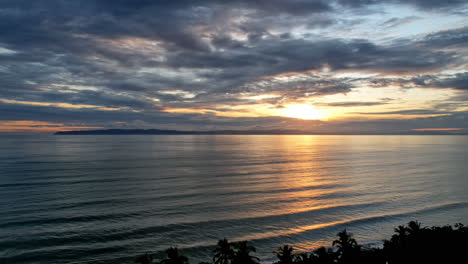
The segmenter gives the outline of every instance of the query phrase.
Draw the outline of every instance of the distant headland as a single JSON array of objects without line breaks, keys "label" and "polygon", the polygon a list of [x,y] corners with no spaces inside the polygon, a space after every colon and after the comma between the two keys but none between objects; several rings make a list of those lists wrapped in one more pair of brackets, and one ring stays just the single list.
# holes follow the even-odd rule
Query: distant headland
[{"label": "distant headland", "polygon": [[466,135],[466,133],[451,133],[443,131],[412,131],[397,133],[321,133],[299,130],[278,129],[272,130],[222,130],[200,131],[169,130],[156,129],[105,129],[101,130],[87,130],[65,131],[60,131],[53,133],[56,135]]},{"label": "distant headland", "polygon": [[310,134],[310,132],[301,131],[297,130],[224,130],[202,131],[193,131],[171,130],[149,129],[107,129],[103,130],[89,130],[67,131],[60,131],[55,133],[55,135],[303,135]]}]

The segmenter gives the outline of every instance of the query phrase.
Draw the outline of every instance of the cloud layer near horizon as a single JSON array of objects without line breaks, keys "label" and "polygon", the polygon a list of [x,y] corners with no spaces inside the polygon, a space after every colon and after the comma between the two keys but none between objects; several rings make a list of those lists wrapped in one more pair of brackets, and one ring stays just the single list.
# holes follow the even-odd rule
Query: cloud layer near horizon
[{"label": "cloud layer near horizon", "polygon": [[[383,5],[376,1],[308,1],[304,0],[282,1],[152,1],[148,0],[120,1],[41,1],[5,0],[0,2],[0,119],[2,131],[36,130],[53,127],[57,129],[103,127],[194,129],[263,129],[288,128],[323,132],[395,132],[426,128],[468,128],[468,99],[467,45],[468,39],[467,6],[464,1],[393,0]],[[312,105],[327,113],[328,118],[321,120],[300,120],[281,116],[281,110],[295,104]]]}]

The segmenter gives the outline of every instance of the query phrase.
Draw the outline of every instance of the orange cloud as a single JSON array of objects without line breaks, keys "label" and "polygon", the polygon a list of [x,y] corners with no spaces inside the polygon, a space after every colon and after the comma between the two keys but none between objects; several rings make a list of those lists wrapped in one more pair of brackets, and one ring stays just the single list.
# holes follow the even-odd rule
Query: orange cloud
[{"label": "orange cloud", "polygon": [[320,70],[313,69],[313,70],[300,71],[296,71],[280,73],[275,75],[271,75],[263,76],[262,79],[270,79],[279,78],[290,77],[299,75],[302,76],[306,76],[311,74],[312,73],[319,72]]},{"label": "orange cloud", "polygon": [[78,130],[101,129],[104,127],[98,127],[76,126],[67,126],[61,123],[53,123],[49,122],[37,121],[22,120],[20,121],[0,121],[0,132],[52,132],[59,131]]},{"label": "orange cloud", "polygon": [[101,106],[95,105],[79,104],[61,103],[39,102],[23,101],[4,99],[0,99],[0,102],[11,104],[31,105],[36,106],[48,106],[64,108],[75,108],[73,109],[88,108],[97,109],[107,111],[113,111],[125,109],[127,108],[112,108]]},{"label": "orange cloud", "polygon": [[414,131],[460,131],[465,129],[462,128],[423,128],[419,129],[411,129]]}]

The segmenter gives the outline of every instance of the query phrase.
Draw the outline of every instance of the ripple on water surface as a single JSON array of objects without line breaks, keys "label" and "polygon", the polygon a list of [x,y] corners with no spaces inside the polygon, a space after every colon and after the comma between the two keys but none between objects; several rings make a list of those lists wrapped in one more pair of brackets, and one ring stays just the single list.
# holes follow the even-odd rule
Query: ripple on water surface
[{"label": "ripple on water surface", "polygon": [[4,136],[0,142],[0,211],[0,258],[9,263],[131,263],[134,256],[148,251],[159,252],[170,246],[178,246],[195,261],[208,260],[217,239],[226,237],[232,240],[251,240],[258,249],[258,255],[268,262],[277,246],[288,243],[303,251],[330,244],[337,232],[344,228],[350,230],[361,243],[379,243],[390,236],[395,226],[416,218],[428,226],[468,221],[467,166],[464,159],[468,154],[467,136],[124,136]]}]

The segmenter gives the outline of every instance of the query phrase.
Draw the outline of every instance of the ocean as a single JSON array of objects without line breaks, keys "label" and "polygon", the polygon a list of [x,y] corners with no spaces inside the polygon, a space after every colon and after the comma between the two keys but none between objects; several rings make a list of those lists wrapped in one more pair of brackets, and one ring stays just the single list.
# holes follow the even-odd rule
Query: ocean
[{"label": "ocean", "polygon": [[344,229],[352,233],[361,245],[379,245],[393,234],[394,227],[417,219],[423,226],[468,223],[468,136],[384,136],[212,135],[99,136],[3,135],[0,139],[0,263],[93,263],[106,264],[133,263],[136,256],[148,252],[159,255],[169,246],[176,246],[195,263],[210,260],[212,250],[219,239],[226,238],[233,241],[248,240],[257,248],[257,254],[265,263],[274,260],[273,251],[281,245],[290,244],[299,252],[309,252],[320,246],[330,246],[337,233]]}]

